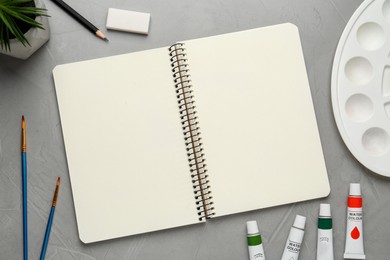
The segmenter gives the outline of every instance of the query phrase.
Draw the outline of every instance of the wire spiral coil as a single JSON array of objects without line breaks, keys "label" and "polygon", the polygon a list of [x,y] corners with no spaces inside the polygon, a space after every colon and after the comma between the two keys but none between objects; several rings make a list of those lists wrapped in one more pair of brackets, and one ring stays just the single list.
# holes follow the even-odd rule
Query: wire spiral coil
[{"label": "wire spiral coil", "polygon": [[183,43],[176,43],[168,48],[176,93],[180,114],[180,118],[182,126],[187,153],[191,174],[195,197],[196,205],[200,221],[204,219],[210,218],[215,215],[210,188],[207,172],[201,140],[201,135],[196,114],[196,110],[190,76],[190,73],[184,45]]}]

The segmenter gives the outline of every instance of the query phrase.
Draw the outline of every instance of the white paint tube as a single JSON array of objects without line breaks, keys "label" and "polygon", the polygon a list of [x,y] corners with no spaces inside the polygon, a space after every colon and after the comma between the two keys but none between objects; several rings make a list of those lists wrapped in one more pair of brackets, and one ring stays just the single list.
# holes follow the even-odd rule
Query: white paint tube
[{"label": "white paint tube", "polygon": [[304,229],[305,225],[306,217],[297,214],[293,225],[290,231],[284,250],[281,260],[298,260],[299,255],[304,234]]}]

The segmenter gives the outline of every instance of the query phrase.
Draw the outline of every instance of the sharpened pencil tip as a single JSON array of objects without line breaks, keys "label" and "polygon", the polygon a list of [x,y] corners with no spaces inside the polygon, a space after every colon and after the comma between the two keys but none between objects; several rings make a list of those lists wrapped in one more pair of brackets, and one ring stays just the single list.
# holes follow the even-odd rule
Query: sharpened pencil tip
[{"label": "sharpened pencil tip", "polygon": [[107,37],[99,30],[95,32],[96,36],[107,42],[109,41]]},{"label": "sharpened pencil tip", "polygon": [[57,181],[56,186],[60,186],[60,177],[58,177]]}]

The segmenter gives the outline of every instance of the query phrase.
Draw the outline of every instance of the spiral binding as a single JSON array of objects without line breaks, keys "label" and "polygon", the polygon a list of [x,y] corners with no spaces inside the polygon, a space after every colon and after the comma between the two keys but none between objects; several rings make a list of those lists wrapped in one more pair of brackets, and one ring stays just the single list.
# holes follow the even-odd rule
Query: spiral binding
[{"label": "spiral binding", "polygon": [[206,167],[198,123],[198,119],[196,115],[196,109],[190,77],[190,72],[188,66],[184,45],[184,43],[176,43],[168,48],[176,92],[176,94],[178,101],[180,116],[184,137],[189,163],[197,208],[199,220],[208,219],[215,215],[210,188]]}]

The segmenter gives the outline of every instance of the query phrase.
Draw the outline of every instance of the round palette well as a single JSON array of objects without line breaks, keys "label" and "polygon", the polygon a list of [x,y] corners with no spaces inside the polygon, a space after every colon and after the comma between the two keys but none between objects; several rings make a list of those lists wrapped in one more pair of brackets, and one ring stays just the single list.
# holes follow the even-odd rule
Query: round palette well
[{"label": "round palette well", "polygon": [[331,86],[333,110],[338,129],[347,147],[360,163],[372,171],[381,175],[390,177],[390,0],[365,0],[352,16],[343,32],[338,44],[333,65]]}]

